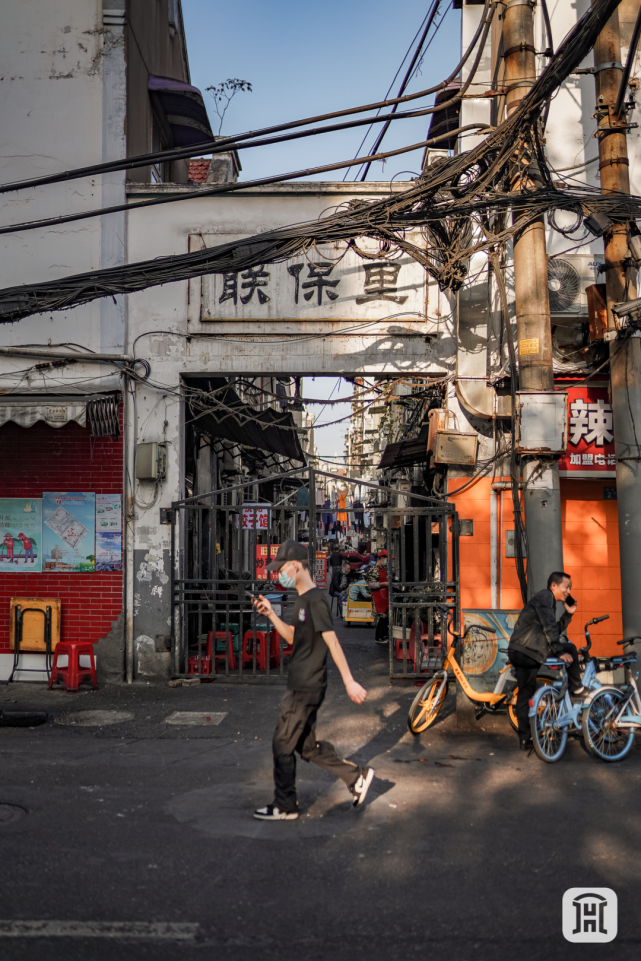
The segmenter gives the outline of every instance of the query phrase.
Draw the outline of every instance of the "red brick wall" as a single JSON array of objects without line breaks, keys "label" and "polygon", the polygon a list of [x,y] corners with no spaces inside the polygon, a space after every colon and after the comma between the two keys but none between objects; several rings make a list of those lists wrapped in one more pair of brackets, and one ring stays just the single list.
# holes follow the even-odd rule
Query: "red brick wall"
[{"label": "red brick wall", "polygon": [[[40,421],[30,428],[23,428],[11,422],[0,427],[0,497],[41,497],[44,491],[80,491],[100,493],[122,493],[123,447],[122,439],[91,438],[89,429],[72,422],[61,428],[52,428]],[[0,573],[0,653],[9,651],[9,607],[11,597],[53,596],[61,599],[61,638],[86,640],[95,643],[109,632],[112,623],[122,611],[122,572],[109,572],[88,574],[40,573],[21,573]]]}]

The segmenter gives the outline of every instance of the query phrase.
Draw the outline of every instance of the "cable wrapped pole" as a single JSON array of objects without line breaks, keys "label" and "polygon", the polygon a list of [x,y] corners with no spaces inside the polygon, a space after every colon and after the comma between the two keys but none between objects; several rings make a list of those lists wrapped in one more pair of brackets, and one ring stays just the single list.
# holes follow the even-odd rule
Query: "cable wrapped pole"
[{"label": "cable wrapped pole", "polygon": [[[641,339],[629,337],[622,341],[612,341],[610,350],[611,389],[617,465],[616,470],[623,636],[641,634],[641,477]],[[627,126],[629,119],[625,111],[618,115],[616,107],[622,77],[619,11],[615,10],[596,40],[594,51],[601,191],[603,195],[628,194],[630,190],[627,144]],[[628,223],[616,221],[604,234],[604,259],[608,322],[611,329],[616,327],[611,310],[612,304],[636,298],[636,294],[628,250]]]},{"label": "cable wrapped pole", "polygon": [[[545,227],[543,217],[537,217],[516,235],[514,245],[514,267],[517,333],[519,353],[519,391],[553,391],[554,384]],[[563,570],[563,552],[558,461],[556,457],[528,456],[522,460],[525,484],[524,501],[528,564],[527,575],[529,597],[546,587],[549,574],[556,570]],[[507,0],[503,22],[503,53],[505,64],[506,108],[508,120],[536,83],[533,3],[526,3],[521,0]],[[522,140],[522,148],[517,154],[511,181],[512,191],[519,191],[539,186],[536,156],[530,143]]]}]

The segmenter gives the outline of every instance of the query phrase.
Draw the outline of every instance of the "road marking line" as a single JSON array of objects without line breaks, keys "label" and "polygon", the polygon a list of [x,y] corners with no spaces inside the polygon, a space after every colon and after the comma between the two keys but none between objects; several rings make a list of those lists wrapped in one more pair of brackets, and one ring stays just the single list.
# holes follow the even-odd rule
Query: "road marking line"
[{"label": "road marking line", "polygon": [[40,920],[24,920],[8,921],[0,921],[0,938],[24,938],[47,937],[80,938],[182,940],[194,940],[198,933],[199,927],[198,923],[136,922],[95,922]]},{"label": "road marking line", "polygon": [[175,725],[203,726],[212,725],[218,725],[227,716],[227,712],[183,712],[175,711],[165,719],[165,723]]}]

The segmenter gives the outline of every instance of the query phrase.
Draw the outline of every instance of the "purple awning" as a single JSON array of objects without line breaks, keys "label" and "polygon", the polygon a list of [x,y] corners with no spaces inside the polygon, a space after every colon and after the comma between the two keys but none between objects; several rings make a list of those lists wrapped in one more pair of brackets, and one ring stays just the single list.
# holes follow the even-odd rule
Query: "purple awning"
[{"label": "purple awning", "polygon": [[148,85],[151,99],[168,147],[179,147],[197,145],[214,139],[201,91],[195,87],[177,80],[150,75]]}]

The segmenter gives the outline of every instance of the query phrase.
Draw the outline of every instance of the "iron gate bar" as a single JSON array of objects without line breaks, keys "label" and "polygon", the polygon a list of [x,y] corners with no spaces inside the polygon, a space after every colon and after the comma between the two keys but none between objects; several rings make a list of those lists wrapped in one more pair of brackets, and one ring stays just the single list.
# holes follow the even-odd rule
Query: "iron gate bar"
[{"label": "iron gate bar", "polygon": [[[171,588],[174,631],[172,647],[174,676],[196,676],[209,679],[270,682],[281,682],[285,680],[284,654],[270,622],[259,615],[244,592],[269,592],[269,579],[257,576],[258,533],[265,535],[267,564],[271,544],[282,543],[287,536],[299,537],[301,524],[308,524],[309,568],[314,576],[318,541],[317,521],[324,508],[316,506],[316,482],[319,477],[329,478],[332,482],[371,489],[385,495],[385,504],[366,504],[365,511],[372,515],[372,529],[385,530],[389,573],[388,642],[391,680],[408,680],[428,678],[447,644],[442,611],[444,605],[453,610],[457,629],[459,624],[458,517],[454,506],[446,501],[307,466],[193,495],[171,504]],[[261,485],[297,479],[308,480],[309,506],[268,501],[258,495]],[[255,512],[250,527],[242,527],[243,508],[259,509],[263,505],[267,509],[266,524],[259,530]],[[397,507],[398,498],[411,498],[412,507]],[[282,593],[283,609],[291,603],[291,592]],[[432,526],[438,522],[438,543],[433,545]],[[452,517],[450,558],[447,517]],[[211,660],[208,656],[210,629],[212,633]],[[400,659],[396,658],[396,642],[400,641]],[[401,579],[392,579],[396,568]]]}]

